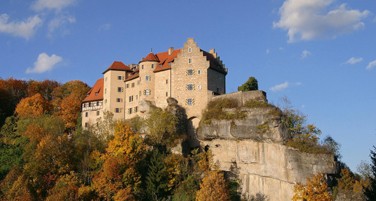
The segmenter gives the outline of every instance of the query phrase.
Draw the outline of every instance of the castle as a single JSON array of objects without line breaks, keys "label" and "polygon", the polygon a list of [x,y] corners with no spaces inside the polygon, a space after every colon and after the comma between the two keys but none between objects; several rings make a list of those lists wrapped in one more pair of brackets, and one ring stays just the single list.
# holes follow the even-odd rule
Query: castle
[{"label": "castle", "polygon": [[202,111],[213,96],[218,95],[225,94],[226,81],[225,80],[227,70],[215,51],[212,49],[208,52],[200,49],[193,39],[189,38],[181,49],[170,48],[165,52],[153,53],[151,52],[137,64],[126,65],[119,61],[113,62],[103,73],[103,78],[98,79],[82,103],[82,126],[85,128],[96,123],[99,119],[103,117],[104,112],[108,111],[114,114],[113,119],[129,119],[141,114],[140,107],[140,102],[144,100],[149,101],[158,107],[163,108],[167,106],[166,98],[171,97],[176,99],[180,105],[186,109],[187,116],[192,120],[193,124],[198,124]]}]

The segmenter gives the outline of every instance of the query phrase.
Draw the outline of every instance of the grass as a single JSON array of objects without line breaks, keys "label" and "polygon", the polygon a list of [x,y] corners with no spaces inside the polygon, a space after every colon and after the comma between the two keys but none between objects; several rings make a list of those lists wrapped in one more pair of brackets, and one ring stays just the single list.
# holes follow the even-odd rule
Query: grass
[{"label": "grass", "polygon": [[[212,119],[219,120],[227,120],[242,119],[246,117],[245,113],[239,110],[239,104],[237,100],[236,99],[226,98],[222,98],[224,99],[219,99],[209,102],[206,111],[204,111],[202,121],[205,124],[210,124]],[[225,111],[222,109],[236,109],[233,111]]]}]

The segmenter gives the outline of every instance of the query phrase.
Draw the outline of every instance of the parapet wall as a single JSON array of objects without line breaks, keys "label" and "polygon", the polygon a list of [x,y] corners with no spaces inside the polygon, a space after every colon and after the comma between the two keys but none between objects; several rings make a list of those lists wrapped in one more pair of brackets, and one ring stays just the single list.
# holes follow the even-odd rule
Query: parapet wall
[{"label": "parapet wall", "polygon": [[229,98],[237,100],[240,106],[243,106],[246,101],[251,100],[256,100],[260,101],[267,102],[266,92],[260,90],[257,90],[253,91],[245,91],[247,92],[240,91],[228,94],[226,94],[215,96],[212,97],[211,100],[223,99],[224,98]]}]

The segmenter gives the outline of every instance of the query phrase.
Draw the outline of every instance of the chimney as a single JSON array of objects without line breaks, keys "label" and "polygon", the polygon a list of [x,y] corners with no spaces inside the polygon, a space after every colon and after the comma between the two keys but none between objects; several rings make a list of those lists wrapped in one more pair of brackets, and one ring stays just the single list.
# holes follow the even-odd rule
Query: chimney
[{"label": "chimney", "polygon": [[217,58],[217,52],[216,54],[215,49],[211,49],[210,48],[209,53],[213,55],[214,58]]},{"label": "chimney", "polygon": [[169,48],[168,49],[168,55],[171,55],[174,50],[174,49],[175,48],[171,47]]}]

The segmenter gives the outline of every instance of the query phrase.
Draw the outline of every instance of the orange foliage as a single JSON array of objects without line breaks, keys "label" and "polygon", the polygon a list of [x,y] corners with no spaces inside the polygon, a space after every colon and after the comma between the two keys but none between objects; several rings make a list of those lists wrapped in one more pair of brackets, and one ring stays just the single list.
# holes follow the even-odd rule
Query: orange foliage
[{"label": "orange foliage", "polygon": [[28,97],[23,99],[17,104],[16,109],[15,111],[20,118],[27,118],[38,117],[48,112],[49,106],[48,102],[39,94],[36,94],[31,97]]},{"label": "orange foliage", "polygon": [[202,181],[200,185],[200,189],[201,190],[197,191],[196,197],[196,201],[225,201],[230,200],[230,198],[228,186],[225,180],[223,173],[222,173],[218,171],[208,171]]},{"label": "orange foliage", "polygon": [[310,201],[319,201],[317,200],[324,201],[332,201],[333,199],[331,195],[328,191],[328,187],[326,181],[326,180],[323,174],[319,174],[315,175],[311,178],[307,178],[307,182],[306,185],[298,184],[295,185],[294,190],[294,195],[292,199],[294,201],[303,201],[301,200]]}]

